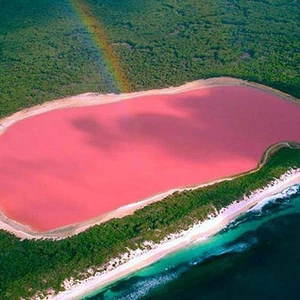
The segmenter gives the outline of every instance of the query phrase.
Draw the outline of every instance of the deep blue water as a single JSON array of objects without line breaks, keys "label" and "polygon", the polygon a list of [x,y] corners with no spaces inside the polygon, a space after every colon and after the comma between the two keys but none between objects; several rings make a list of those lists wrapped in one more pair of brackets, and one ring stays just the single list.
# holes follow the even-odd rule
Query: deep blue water
[{"label": "deep blue water", "polygon": [[191,246],[166,257],[154,264],[100,291],[89,299],[210,299],[265,299],[270,296],[274,299],[300,299],[300,184],[296,195],[290,196],[279,194],[263,205],[259,205],[237,219],[230,224],[220,232],[208,240],[199,244]]}]

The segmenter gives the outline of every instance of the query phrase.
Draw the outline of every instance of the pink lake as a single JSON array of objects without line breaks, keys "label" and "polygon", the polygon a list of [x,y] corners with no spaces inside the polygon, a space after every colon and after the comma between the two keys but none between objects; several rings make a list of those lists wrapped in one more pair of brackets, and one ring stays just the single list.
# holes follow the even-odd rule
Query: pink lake
[{"label": "pink lake", "polygon": [[95,217],[125,205],[174,188],[198,184],[253,169],[261,158],[263,153],[270,145],[283,141],[300,141],[300,105],[280,98],[266,92],[247,87],[214,87],[171,95],[147,96],[109,104],[88,107],[61,109],[28,118],[17,123],[8,129],[0,138],[0,207],[6,216],[39,231],[47,231]]}]

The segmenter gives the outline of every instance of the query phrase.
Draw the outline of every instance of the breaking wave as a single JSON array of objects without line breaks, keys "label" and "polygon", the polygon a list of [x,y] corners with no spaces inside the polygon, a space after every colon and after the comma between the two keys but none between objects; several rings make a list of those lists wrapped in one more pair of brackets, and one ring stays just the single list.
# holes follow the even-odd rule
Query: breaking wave
[{"label": "breaking wave", "polygon": [[131,300],[137,300],[147,295],[151,290],[174,280],[180,277],[180,275],[197,265],[204,263],[208,260],[232,253],[236,253],[243,252],[248,250],[258,243],[257,239],[254,235],[250,236],[248,235],[232,243],[228,243],[222,246],[203,253],[203,254],[198,257],[193,259],[187,263],[184,263],[176,266],[172,265],[166,268],[164,272],[150,276],[145,277],[141,276],[134,276],[123,281],[118,288],[113,286],[96,296],[92,297],[92,299],[103,299],[108,300],[112,299]]},{"label": "breaking wave", "polygon": [[244,214],[231,222],[220,232],[223,233],[236,228],[238,226],[246,222],[257,219],[263,216],[269,215],[275,211],[278,211],[282,209],[286,208],[286,206],[290,204],[292,200],[300,194],[300,184],[292,186],[273,196],[266,198],[258,203],[250,209]]},{"label": "breaking wave", "polygon": [[299,185],[295,185],[286,189],[272,197],[268,197],[254,206],[250,211],[255,211],[264,212],[268,210],[270,205],[271,206],[275,204],[279,204],[280,205],[289,203],[294,197],[300,194],[300,183]]}]

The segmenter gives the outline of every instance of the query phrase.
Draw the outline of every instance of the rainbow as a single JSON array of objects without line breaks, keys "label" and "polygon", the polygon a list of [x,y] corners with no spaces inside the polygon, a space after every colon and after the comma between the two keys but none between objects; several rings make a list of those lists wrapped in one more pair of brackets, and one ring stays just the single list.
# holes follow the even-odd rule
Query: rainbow
[{"label": "rainbow", "polygon": [[89,7],[80,0],[70,0],[71,5],[79,17],[84,26],[89,33],[95,45],[102,55],[110,73],[112,76],[115,82],[119,92],[130,92],[131,90],[129,82],[125,75],[123,70],[120,64],[120,61],[109,41],[109,39],[102,25],[99,20],[94,17],[89,8]]}]

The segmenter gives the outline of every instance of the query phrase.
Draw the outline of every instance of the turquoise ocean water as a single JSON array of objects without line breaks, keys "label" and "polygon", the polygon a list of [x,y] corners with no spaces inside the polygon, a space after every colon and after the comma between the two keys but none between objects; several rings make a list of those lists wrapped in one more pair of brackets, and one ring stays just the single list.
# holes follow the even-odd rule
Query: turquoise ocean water
[{"label": "turquoise ocean water", "polygon": [[300,275],[300,185],[297,185],[273,197],[266,203],[258,205],[232,222],[218,234],[199,244],[195,244],[170,255],[151,265],[91,295],[88,299],[198,299],[247,299],[272,297],[272,299],[299,299],[300,291],[299,279]]}]

